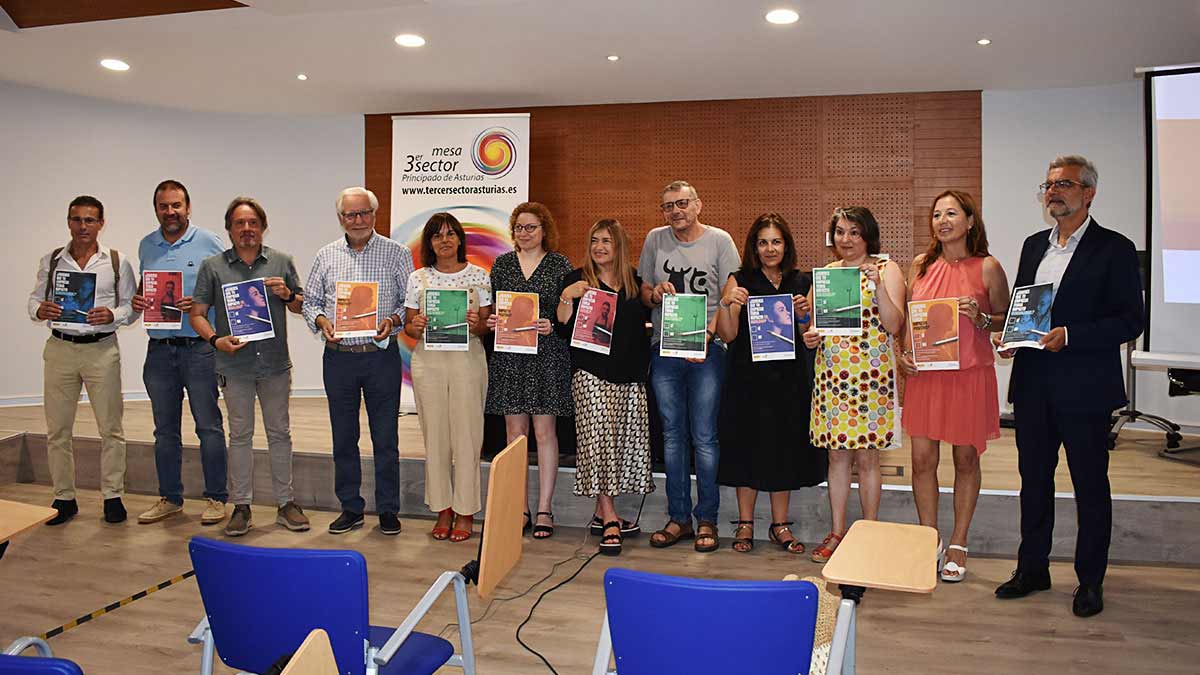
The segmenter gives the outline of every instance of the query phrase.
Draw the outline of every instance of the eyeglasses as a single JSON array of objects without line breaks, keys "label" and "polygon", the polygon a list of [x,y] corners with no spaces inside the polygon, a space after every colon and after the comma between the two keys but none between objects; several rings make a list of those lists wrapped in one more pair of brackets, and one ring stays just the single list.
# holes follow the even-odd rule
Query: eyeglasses
[{"label": "eyeglasses", "polygon": [[1065,191],[1069,189],[1073,186],[1087,187],[1086,184],[1076,181],[1068,179],[1059,179],[1057,180],[1044,182],[1038,186],[1041,193],[1047,192],[1052,188]]},{"label": "eyeglasses", "polygon": [[541,227],[541,223],[535,223],[531,224],[514,224],[513,227],[514,232],[518,232],[531,233]]},{"label": "eyeglasses", "polygon": [[95,225],[101,222],[100,219],[92,217],[68,217],[68,221],[72,224],[76,225],[85,224],[89,226]]},{"label": "eyeglasses", "polygon": [[375,213],[371,210],[358,210],[360,211],[342,212],[340,215],[343,220],[350,222],[352,222],[360,218],[365,219]]},{"label": "eyeglasses", "polygon": [[692,199],[688,198],[665,202],[660,205],[661,210],[665,212],[671,211],[673,207],[682,210],[687,209]]}]

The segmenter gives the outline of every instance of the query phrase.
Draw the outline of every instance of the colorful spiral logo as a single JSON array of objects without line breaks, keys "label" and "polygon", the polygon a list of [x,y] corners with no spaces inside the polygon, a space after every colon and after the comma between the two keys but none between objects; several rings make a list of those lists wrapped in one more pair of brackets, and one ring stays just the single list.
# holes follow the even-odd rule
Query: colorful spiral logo
[{"label": "colorful spiral logo", "polygon": [[500,178],[507,174],[515,165],[516,145],[513,132],[507,129],[499,127],[494,127],[482,131],[476,138],[473,143],[472,159],[475,166],[481,173],[493,178]]}]

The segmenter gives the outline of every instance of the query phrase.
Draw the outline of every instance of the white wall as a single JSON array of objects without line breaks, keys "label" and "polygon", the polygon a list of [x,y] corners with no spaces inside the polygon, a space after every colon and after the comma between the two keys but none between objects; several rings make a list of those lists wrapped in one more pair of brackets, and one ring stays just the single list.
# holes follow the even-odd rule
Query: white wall
[{"label": "white wall", "polygon": [[[0,311],[10,319],[4,338],[4,375],[0,379],[0,402],[40,401],[42,390],[42,349],[48,329],[27,319],[26,300],[33,286],[38,258],[69,239],[65,218],[68,201],[80,194],[92,194],[104,202],[107,222],[100,244],[120,250],[136,266],[136,251],[141,237],[158,226],[152,208],[152,189],[164,178],[175,178],[187,185],[192,196],[192,224],[218,232],[226,242],[222,218],[226,204],[236,195],[251,195],[262,202],[270,218],[266,244],[294,255],[302,279],[306,278],[317,248],[340,234],[333,203],[340,188],[363,184],[363,119],[360,115],[329,117],[261,116],[185,112],[171,109],[121,104],[0,82],[0,202],[5,208],[0,255]],[[321,392],[321,345],[295,315],[290,315],[289,336],[297,393]],[[147,341],[139,322],[120,331],[124,390],[133,397],[144,393],[141,373]],[[163,82],[164,87],[187,87],[187,82]],[[251,96],[251,92],[230,92],[237,96]]]},{"label": "white wall", "polygon": [[[1101,178],[1091,212],[1098,222],[1129,237],[1139,249],[1145,249],[1145,148],[1141,80],[1116,85],[1065,89],[984,91],[982,100],[983,209],[992,253],[1000,260],[1012,283],[1017,267],[1022,242],[1030,234],[1053,223],[1044,219],[1035,186],[1044,180],[1048,162],[1060,154],[1083,154],[1095,163]],[[1138,373],[1138,409],[1162,415],[1182,424],[1200,427],[1200,396],[1170,399],[1167,395],[1164,371],[1142,371]],[[1000,361],[997,372],[1002,402],[1006,400],[1009,365]]]}]

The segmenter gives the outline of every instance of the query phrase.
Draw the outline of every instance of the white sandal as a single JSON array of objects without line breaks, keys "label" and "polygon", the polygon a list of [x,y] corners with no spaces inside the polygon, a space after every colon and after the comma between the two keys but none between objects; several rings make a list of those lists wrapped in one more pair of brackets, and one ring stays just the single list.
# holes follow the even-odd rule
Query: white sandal
[{"label": "white sandal", "polygon": [[[941,581],[952,583],[962,582],[966,575],[967,569],[965,564],[961,565],[953,561],[950,561],[945,563],[940,574]],[[952,544],[946,548],[960,551],[965,554],[969,553],[968,547]]]}]

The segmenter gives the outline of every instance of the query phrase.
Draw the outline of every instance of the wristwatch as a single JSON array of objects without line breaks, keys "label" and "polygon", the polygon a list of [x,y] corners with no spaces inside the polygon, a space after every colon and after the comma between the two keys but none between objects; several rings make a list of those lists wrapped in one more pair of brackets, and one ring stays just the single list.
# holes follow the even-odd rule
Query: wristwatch
[{"label": "wristwatch", "polygon": [[209,344],[215,348],[216,348],[216,342],[219,338],[219,336],[218,335],[214,333],[208,340]]},{"label": "wristwatch", "polygon": [[282,299],[284,305],[289,304],[295,299],[296,295],[295,291],[289,289],[290,295],[286,298]]}]

